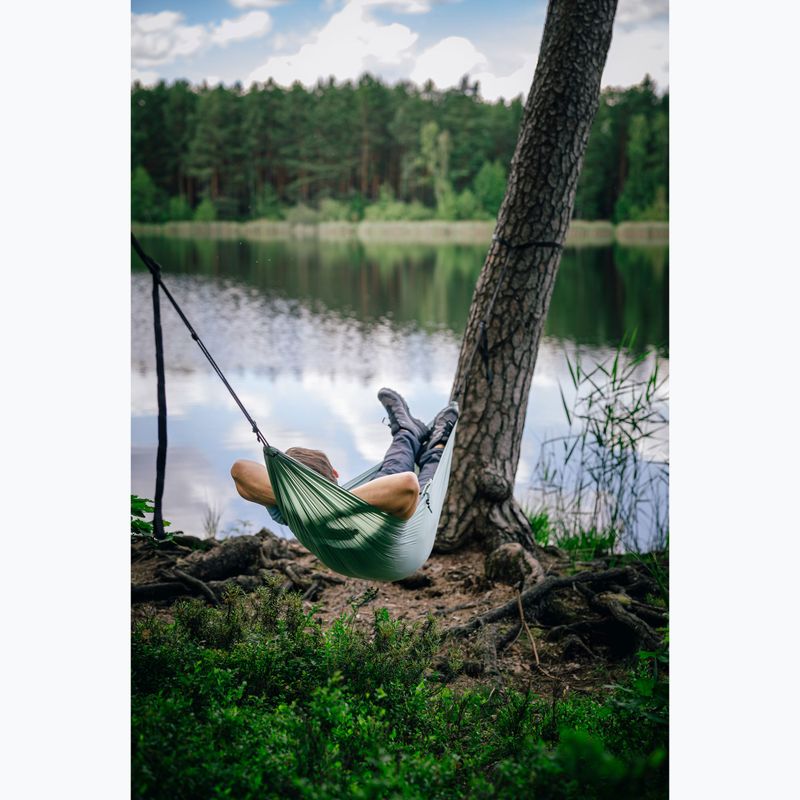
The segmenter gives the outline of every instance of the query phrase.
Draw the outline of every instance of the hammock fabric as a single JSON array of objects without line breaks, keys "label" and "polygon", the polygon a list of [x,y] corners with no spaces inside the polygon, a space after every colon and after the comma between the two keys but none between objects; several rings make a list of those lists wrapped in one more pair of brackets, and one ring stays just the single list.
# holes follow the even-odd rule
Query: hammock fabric
[{"label": "hammock fabric", "polygon": [[448,440],[433,478],[422,489],[418,506],[413,516],[405,521],[376,508],[353,494],[351,490],[371,480],[381,467],[379,463],[341,487],[273,447],[264,447],[264,455],[277,506],[268,509],[273,519],[288,526],[297,539],[329,568],[343,575],[367,580],[394,581],[406,577],[422,566],[431,553],[448,485],[455,435],[455,427]]}]

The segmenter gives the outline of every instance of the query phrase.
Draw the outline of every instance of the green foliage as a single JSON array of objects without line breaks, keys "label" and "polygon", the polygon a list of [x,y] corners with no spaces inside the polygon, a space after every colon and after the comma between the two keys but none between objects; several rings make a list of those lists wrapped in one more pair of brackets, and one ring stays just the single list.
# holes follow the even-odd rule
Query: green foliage
[{"label": "green foliage", "polygon": [[416,201],[409,203],[396,200],[390,185],[385,185],[381,187],[378,201],[366,207],[364,214],[365,219],[371,221],[413,221],[424,220],[433,218],[433,211]]},{"label": "green foliage", "polygon": [[180,221],[191,220],[194,216],[190,205],[184,195],[169,198],[167,213],[167,219],[174,221]]},{"label": "green foliage", "polygon": [[612,554],[618,537],[614,530],[600,532],[594,529],[580,530],[574,534],[566,534],[555,537],[558,546],[577,560],[589,560]]},{"label": "green foliage", "polygon": [[[669,95],[658,96],[653,82],[647,75],[640,84],[627,89],[607,88],[601,93],[599,107],[593,124],[576,195],[574,217],[584,219],[610,219],[616,222],[632,219],[665,219],[669,172],[668,159]],[[655,195],[660,186],[664,194],[663,202],[658,202]]]},{"label": "green foliage", "polygon": [[322,220],[320,212],[302,203],[293,207],[286,209],[285,214],[286,221],[294,224],[304,224],[306,225],[315,224]]},{"label": "green foliage", "polygon": [[506,171],[500,162],[495,161],[491,163],[484,163],[475,177],[473,184],[474,195],[481,209],[493,218],[498,213],[505,194],[507,178]]},{"label": "green foliage", "polygon": [[640,207],[636,205],[627,204],[626,198],[620,198],[617,207],[618,210],[617,215],[621,219],[635,221],[660,221],[664,222],[668,221],[669,214],[666,190],[665,186],[656,186],[652,200],[649,204]]},{"label": "green foliage", "polygon": [[209,197],[205,197],[196,208],[194,214],[194,220],[204,222],[215,221],[217,218],[217,210],[213,201]]},{"label": "green foliage", "polygon": [[158,222],[163,221],[163,199],[162,194],[144,167],[140,166],[134,170],[131,179],[131,213],[132,219],[138,222]]},{"label": "green foliage", "polygon": [[[390,184],[395,200],[413,207],[373,213],[374,218],[412,219],[435,215],[438,219],[463,219],[469,204],[468,188],[475,195],[481,218],[494,218],[501,202],[523,111],[521,98],[491,103],[482,101],[470,81],[440,92],[431,84],[421,88],[405,82],[391,87],[366,74],[356,82],[321,82],[310,90],[297,83],[287,89],[270,82],[249,87],[193,86],[184,81],[147,87],[135,84],[131,90],[133,219],[147,223],[167,217],[166,198],[185,197],[192,206],[205,196],[213,201],[218,219],[281,218],[281,207],[300,203],[315,209],[325,197],[351,205],[351,219],[362,219],[365,206],[379,200],[382,185]],[[649,78],[631,89],[604,89],[593,127],[576,196],[575,217],[586,219],[623,219],[627,213],[650,219],[664,216],[668,201],[668,95],[658,96]],[[665,195],[663,202],[655,195],[660,186]]]},{"label": "green foliage", "polygon": [[[131,534],[132,538],[146,539],[146,540],[155,541],[152,522],[148,522],[145,518],[147,514],[151,513],[155,510],[150,504],[152,501],[139,497],[135,494],[131,494]],[[162,520],[164,527],[171,526],[170,521]],[[172,538],[168,536],[165,538]]]},{"label": "green foliage", "polygon": [[279,197],[275,189],[271,184],[267,183],[255,200],[253,208],[253,216],[258,219],[282,220],[284,216]]},{"label": "green foliage", "polygon": [[[134,797],[339,798],[475,798],[535,796],[539,798],[658,798],[666,796],[666,729],[660,722],[638,718],[627,691],[638,684],[626,684],[606,700],[570,695],[560,701],[507,690],[455,692],[435,680],[432,663],[441,641],[433,621],[412,625],[391,619],[384,609],[376,611],[368,632],[354,625],[359,603],[324,631],[304,609],[298,595],[281,593],[278,579],[251,596],[230,593],[219,610],[191,600],[178,605],[172,624],[154,616],[135,623],[132,645],[132,793]],[[450,671],[459,670],[459,654],[449,653]]]},{"label": "green foliage", "polygon": [[484,218],[490,218],[480,205],[474,193],[469,189],[464,189],[455,199],[455,219],[462,220],[476,220]]},{"label": "green foliage", "polygon": [[539,546],[544,547],[551,544],[551,529],[549,516],[547,511],[541,510],[537,512],[529,511],[526,512],[534,539]]},{"label": "green foliage", "polygon": [[330,198],[324,198],[320,201],[319,208],[319,212],[321,221],[355,221],[359,218],[354,215],[354,211],[348,203]]}]

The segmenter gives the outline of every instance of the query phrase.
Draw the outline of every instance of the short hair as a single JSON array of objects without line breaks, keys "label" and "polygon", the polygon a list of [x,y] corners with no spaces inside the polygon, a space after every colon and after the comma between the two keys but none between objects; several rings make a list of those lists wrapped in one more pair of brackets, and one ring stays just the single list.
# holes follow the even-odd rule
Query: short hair
[{"label": "short hair", "polygon": [[312,469],[333,482],[338,484],[334,472],[333,468],[326,454],[322,451],[301,447],[291,447],[285,451],[286,455]]}]

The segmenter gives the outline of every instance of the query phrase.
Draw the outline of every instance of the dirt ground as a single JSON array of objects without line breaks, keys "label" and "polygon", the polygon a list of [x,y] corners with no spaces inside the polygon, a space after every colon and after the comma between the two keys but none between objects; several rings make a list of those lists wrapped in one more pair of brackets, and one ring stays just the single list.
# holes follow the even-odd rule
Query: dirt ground
[{"label": "dirt ground", "polygon": [[[439,659],[462,665],[450,679],[450,686],[463,687],[489,683],[510,685],[546,696],[574,691],[594,693],[604,691],[630,668],[636,643],[624,637],[631,631],[614,628],[614,622],[588,604],[585,596],[573,584],[551,593],[525,627],[516,608],[497,622],[481,626],[468,636],[446,637]],[[280,551],[247,572],[245,591],[265,577],[266,567],[277,565],[294,578],[295,585],[288,579],[286,588],[306,589],[305,607],[326,627],[340,614],[349,613],[356,604],[356,624],[370,627],[377,608],[386,608],[392,618],[420,624],[433,614],[444,631],[469,623],[476,617],[519,597],[517,588],[488,580],[484,570],[485,553],[475,546],[447,555],[434,553],[409,582],[385,583],[334,575],[297,541],[275,543],[275,537],[264,530],[252,538]],[[171,576],[169,570],[188,549],[181,548],[178,553],[158,552],[141,542],[132,546],[132,587],[146,590]],[[133,618],[152,611],[169,618],[174,599],[133,600]],[[565,565],[554,563],[545,568],[546,577],[562,573]],[[201,596],[195,587],[187,584],[181,596]],[[600,561],[591,566],[599,570],[609,566]],[[629,601],[645,606],[640,600]]]}]

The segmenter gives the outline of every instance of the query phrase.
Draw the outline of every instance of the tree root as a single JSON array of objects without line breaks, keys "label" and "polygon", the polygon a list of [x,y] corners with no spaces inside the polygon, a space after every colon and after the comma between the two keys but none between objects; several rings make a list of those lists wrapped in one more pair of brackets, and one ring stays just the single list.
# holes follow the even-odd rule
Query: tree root
[{"label": "tree root", "polygon": [[163,581],[131,586],[131,602],[136,603],[169,600],[173,600],[179,597],[187,596],[191,593],[183,583],[178,581]]},{"label": "tree root", "polygon": [[446,608],[438,608],[433,611],[434,616],[440,616],[476,607],[479,603],[473,601]]},{"label": "tree root", "polygon": [[644,620],[624,607],[618,595],[608,593],[602,594],[596,594],[588,586],[575,586],[578,590],[588,601],[590,605],[598,610],[605,611],[614,619],[622,625],[630,630],[647,649],[654,650],[661,646],[663,640]]},{"label": "tree root", "polygon": [[[549,577],[521,593],[520,601],[526,610],[533,612],[538,604],[552,591],[569,587],[575,584],[589,583],[601,585],[616,582],[628,583],[635,579],[635,571],[629,567],[610,569],[600,573],[582,572],[575,575],[558,577]],[[450,628],[446,633],[457,638],[467,636],[479,628],[515,614],[517,610],[517,600],[515,599],[472,619],[463,625]]]},{"label": "tree root", "polygon": [[209,600],[214,605],[219,605],[219,600],[215,594],[205,582],[192,576],[178,568],[173,568],[172,572],[180,581],[188,585],[201,591]]}]

